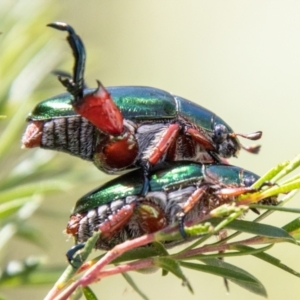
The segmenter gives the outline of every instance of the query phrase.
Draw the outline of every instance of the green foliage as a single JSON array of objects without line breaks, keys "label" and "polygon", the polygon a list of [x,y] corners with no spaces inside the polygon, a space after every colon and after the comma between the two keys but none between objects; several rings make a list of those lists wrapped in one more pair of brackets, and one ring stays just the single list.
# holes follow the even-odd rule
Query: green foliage
[{"label": "green foliage", "polygon": [[[64,58],[60,48],[55,41],[51,41],[49,31],[45,29],[45,19],[51,18],[55,19],[57,9],[48,1],[33,1],[29,6],[28,2],[0,0],[1,9],[0,14],[0,80],[1,84],[0,97],[0,188],[0,286],[11,287],[23,285],[38,285],[53,282],[61,272],[62,268],[44,268],[42,259],[37,256],[30,256],[21,261],[6,261],[7,254],[10,250],[13,239],[19,239],[43,249],[45,245],[44,236],[39,229],[31,223],[32,214],[36,214],[46,195],[63,191],[70,189],[71,185],[57,177],[52,175],[58,172],[54,163],[52,165],[53,153],[46,153],[42,155],[35,151],[28,152],[21,150],[21,137],[24,130],[26,114],[41,98],[46,98],[49,94],[56,92],[51,83],[56,81],[55,76],[51,81],[50,71],[57,68]],[[60,176],[67,176],[70,170],[59,170]],[[34,16],[32,14],[36,11],[40,12]]]}]

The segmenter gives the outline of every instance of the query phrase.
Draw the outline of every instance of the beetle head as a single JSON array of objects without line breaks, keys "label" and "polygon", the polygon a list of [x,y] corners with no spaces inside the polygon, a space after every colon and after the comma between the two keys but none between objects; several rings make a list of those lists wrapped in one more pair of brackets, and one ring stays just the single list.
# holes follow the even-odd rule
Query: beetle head
[{"label": "beetle head", "polygon": [[262,132],[260,131],[248,134],[239,134],[231,132],[224,124],[215,124],[214,128],[213,133],[212,139],[216,145],[217,150],[220,156],[224,158],[228,158],[232,156],[236,156],[241,148],[251,153],[255,153],[255,154],[259,152],[260,146],[256,145],[250,146],[243,146],[236,137],[238,136],[252,140],[258,140],[262,136]]}]

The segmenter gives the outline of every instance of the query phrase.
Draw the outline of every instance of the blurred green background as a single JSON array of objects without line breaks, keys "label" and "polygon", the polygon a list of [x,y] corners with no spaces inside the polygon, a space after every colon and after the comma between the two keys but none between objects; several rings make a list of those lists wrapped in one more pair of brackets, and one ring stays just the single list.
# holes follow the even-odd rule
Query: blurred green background
[{"label": "blurred green background", "polygon": [[[7,116],[0,127],[3,132],[7,122],[15,115],[16,107],[24,106],[19,112],[23,121],[35,103],[65,90],[51,73],[55,68],[70,71],[74,61],[65,39],[66,34],[44,27],[48,23],[59,20],[71,24],[83,39],[87,52],[86,82],[90,86],[95,86],[95,79],[99,79],[105,86],[122,85],[140,85],[157,87],[187,98],[204,106],[218,114],[231,125],[236,132],[246,133],[258,130],[263,130],[262,148],[258,157],[241,151],[238,159],[231,159],[231,163],[261,174],[282,161],[293,157],[300,152],[300,3],[295,1],[188,0],[143,0],[91,0],[87,1],[73,0],[19,0],[0,0],[0,9],[3,15],[0,23],[5,28],[0,28],[0,87],[3,99],[8,101],[0,113]],[[66,266],[65,253],[73,244],[63,233],[72,207],[79,197],[110,178],[96,170],[91,164],[60,153],[52,157],[53,153],[43,150],[19,150],[22,129],[27,125],[22,121],[2,162],[0,173],[3,183],[11,171],[16,178],[19,170],[24,176],[26,169],[34,179],[34,172],[30,173],[30,162],[37,165],[39,161],[50,161],[40,172],[39,182],[47,178],[73,185],[71,189],[64,185],[63,192],[46,196],[35,214],[26,221],[39,230],[46,247],[35,246],[19,237],[10,239],[3,249],[1,256],[1,265],[12,260],[22,260],[30,255],[43,256],[48,266]],[[133,274],[133,278],[150,299],[223,299],[226,293],[222,279],[209,275],[185,271],[196,293],[192,295],[171,275],[162,278],[159,272],[148,275]],[[271,299],[300,299],[300,288],[299,279],[252,257],[226,260],[254,274],[265,286]],[[120,276],[103,280],[92,287],[100,299],[140,299]],[[51,286],[41,285],[32,287],[1,288],[1,295],[8,299],[42,299]],[[296,247],[285,244],[275,246],[269,253],[282,259],[282,262],[300,271],[299,251]],[[261,299],[231,283],[229,299]],[[291,219],[288,214],[276,213],[264,221],[278,226],[283,225]],[[26,52],[28,57],[36,52],[31,65],[26,70]],[[289,206],[299,207],[300,197],[296,196]],[[25,34],[22,18],[31,26]],[[15,59],[11,62],[9,56],[15,54]],[[22,73],[16,68],[22,64]],[[22,160],[29,163],[21,165]]]}]

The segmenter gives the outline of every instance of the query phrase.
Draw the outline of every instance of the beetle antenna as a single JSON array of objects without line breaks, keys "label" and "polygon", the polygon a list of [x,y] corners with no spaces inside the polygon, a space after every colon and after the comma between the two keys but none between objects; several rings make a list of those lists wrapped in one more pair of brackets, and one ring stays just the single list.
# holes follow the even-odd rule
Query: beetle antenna
[{"label": "beetle antenna", "polygon": [[[256,140],[260,139],[262,135],[262,131],[259,131],[251,133],[247,134],[243,134],[235,133],[230,134],[230,136],[235,138],[236,137],[238,136],[241,137],[251,140]],[[256,154],[259,153],[261,147],[260,145],[256,145],[248,146],[241,145],[241,148],[245,150],[250,153]]]},{"label": "beetle antenna", "polygon": [[262,145],[257,145],[247,146],[241,145],[242,149],[246,150],[247,152],[255,154],[259,153],[261,146]]},{"label": "beetle antenna", "polygon": [[69,25],[65,23],[61,22],[52,22],[54,23],[47,24],[47,26],[63,31],[67,31],[69,34],[67,40],[73,52],[73,55],[75,59],[75,62],[73,70],[73,80],[67,78],[63,79],[59,77],[59,79],[62,83],[72,95],[76,98],[83,98],[84,78],[84,71],[85,67],[86,55],[85,49],[82,41],[80,37],[76,33],[74,29]]},{"label": "beetle antenna", "polygon": [[235,137],[239,136],[250,140],[257,140],[261,138],[262,136],[262,131],[258,131],[256,132],[255,132],[247,134],[234,133],[230,134],[230,136]]}]

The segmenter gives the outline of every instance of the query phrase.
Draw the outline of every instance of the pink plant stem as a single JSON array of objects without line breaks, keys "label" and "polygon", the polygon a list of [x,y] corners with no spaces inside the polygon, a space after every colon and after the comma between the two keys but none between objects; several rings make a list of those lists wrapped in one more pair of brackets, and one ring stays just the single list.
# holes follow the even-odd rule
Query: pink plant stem
[{"label": "pink plant stem", "polygon": [[190,250],[184,253],[177,255],[171,256],[172,258],[179,259],[183,259],[196,256],[204,253],[211,252],[220,251],[224,251],[231,248],[232,246],[239,245],[250,245],[270,243],[275,243],[277,239],[271,238],[259,237],[256,237],[241,241],[239,241],[227,244],[221,244],[213,246],[209,245]]},{"label": "pink plant stem", "polygon": [[148,244],[153,242],[155,238],[155,234],[148,234],[148,235],[140,237],[130,241],[127,241],[114,247],[113,249],[109,251],[92,267],[86,272],[82,278],[78,280],[79,284],[84,287],[92,283],[96,280],[97,280],[97,276],[102,268],[121,255],[125,252],[132,249]]},{"label": "pink plant stem", "polygon": [[[49,298],[49,299],[58,300],[67,300],[76,289],[79,285],[79,282],[77,281],[75,282],[69,286],[61,293],[56,297],[54,296],[53,298]],[[45,298],[44,300],[46,300]]]},{"label": "pink plant stem", "polygon": [[60,300],[67,300],[70,295],[75,291],[77,287],[81,286],[83,287],[87,286],[92,283],[99,280],[99,274],[102,268],[121,255],[125,252],[132,249],[151,243],[155,240],[155,234],[148,234],[148,235],[140,237],[130,241],[127,241],[114,247],[113,249],[109,251],[94,265],[79,279],[68,287],[62,292],[61,292],[59,296],[55,297],[60,291],[56,288],[52,289],[44,300],[53,300],[51,299]]},{"label": "pink plant stem", "polygon": [[153,259],[145,259],[145,260],[134,262],[128,264],[122,265],[108,269],[108,270],[101,271],[98,275],[98,278],[99,280],[104,278],[110,276],[126,272],[131,271],[148,268],[153,267]]}]

